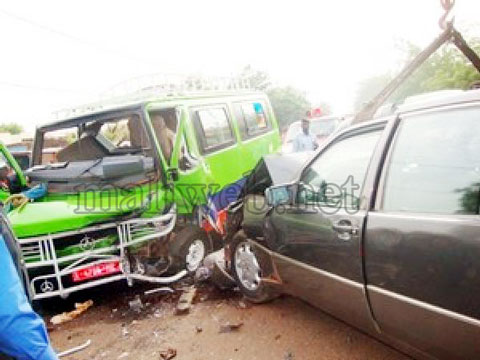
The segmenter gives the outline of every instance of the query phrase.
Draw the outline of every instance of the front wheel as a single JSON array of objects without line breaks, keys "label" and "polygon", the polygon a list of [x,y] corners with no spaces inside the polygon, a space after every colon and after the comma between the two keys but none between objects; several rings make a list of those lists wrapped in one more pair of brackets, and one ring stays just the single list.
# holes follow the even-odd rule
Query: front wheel
[{"label": "front wheel", "polygon": [[205,231],[199,227],[194,225],[188,225],[179,231],[172,240],[169,251],[172,261],[171,270],[178,271],[185,269],[190,272],[195,272],[201,265],[205,257],[211,250],[210,241]]},{"label": "front wheel", "polygon": [[262,266],[265,260],[258,256],[257,252],[253,245],[248,240],[242,230],[233,237],[231,245],[232,258],[231,265],[231,270],[238,286],[247,299],[255,303],[265,303],[279,296],[279,292],[264,282],[261,277],[265,276],[264,271],[266,266]]}]

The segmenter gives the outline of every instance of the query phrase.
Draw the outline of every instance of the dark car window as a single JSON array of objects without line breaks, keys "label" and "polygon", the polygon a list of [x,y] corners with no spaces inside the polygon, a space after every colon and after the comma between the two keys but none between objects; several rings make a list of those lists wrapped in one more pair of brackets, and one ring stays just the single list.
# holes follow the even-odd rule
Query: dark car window
[{"label": "dark car window", "polygon": [[394,145],[386,178],[383,202],[383,209],[387,211],[400,211],[445,214],[478,214],[479,204],[480,169],[480,109],[462,109],[426,114],[403,119],[399,127]]},{"label": "dark car window", "polygon": [[348,137],[332,145],[313,162],[306,170],[302,176],[301,182],[303,183],[302,189],[299,193],[299,197],[298,201],[301,203],[314,203],[324,206],[332,207],[345,206],[349,208],[358,208],[358,199],[363,183],[368,166],[376,144],[382,131],[377,130]]}]

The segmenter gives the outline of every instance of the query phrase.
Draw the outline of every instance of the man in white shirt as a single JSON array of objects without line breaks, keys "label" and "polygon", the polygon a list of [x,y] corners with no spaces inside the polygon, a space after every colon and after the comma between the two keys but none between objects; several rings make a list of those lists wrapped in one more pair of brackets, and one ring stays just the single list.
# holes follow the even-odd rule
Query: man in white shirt
[{"label": "man in white shirt", "polygon": [[315,135],[310,133],[309,130],[310,123],[308,119],[302,119],[301,124],[302,128],[302,132],[299,133],[294,140],[293,145],[293,151],[295,152],[314,151],[318,146],[317,140]]}]

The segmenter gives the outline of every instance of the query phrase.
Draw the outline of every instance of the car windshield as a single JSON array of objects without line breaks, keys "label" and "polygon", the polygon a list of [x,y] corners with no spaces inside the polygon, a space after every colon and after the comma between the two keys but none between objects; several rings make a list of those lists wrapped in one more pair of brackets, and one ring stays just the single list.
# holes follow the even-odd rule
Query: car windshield
[{"label": "car windshield", "polygon": [[[332,119],[312,120],[310,122],[310,131],[317,136],[327,136],[331,134],[335,129],[338,124],[338,118],[330,118]],[[292,141],[301,131],[301,126],[300,122],[296,122],[291,125],[288,130],[286,136],[286,142]]]},{"label": "car windshield", "polygon": [[36,165],[41,164],[43,165],[60,162],[70,162],[91,160],[95,160],[110,156],[133,154],[143,154],[147,156],[151,149],[150,143],[142,121],[138,114],[133,113],[115,117],[96,120],[90,117],[83,123],[79,123],[74,126],[50,130],[43,133],[42,140],[41,157],[36,156]]}]

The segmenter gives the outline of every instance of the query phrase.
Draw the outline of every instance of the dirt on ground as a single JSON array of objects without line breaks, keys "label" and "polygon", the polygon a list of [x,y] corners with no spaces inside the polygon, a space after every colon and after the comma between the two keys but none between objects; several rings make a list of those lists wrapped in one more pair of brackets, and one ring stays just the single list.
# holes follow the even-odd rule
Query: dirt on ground
[{"label": "dirt on ground", "polygon": [[[88,292],[82,292],[66,300],[52,300],[42,303],[40,310],[45,318],[54,348],[58,351],[63,351],[91,340],[91,345],[84,350],[64,358],[69,360],[94,359],[115,359],[236,360],[350,359],[373,359],[393,360],[408,359],[404,355],[301,301],[290,297],[282,297],[267,304],[257,305],[247,302],[237,290],[221,291],[208,284],[200,285],[192,307],[188,313],[179,315],[174,312],[183,287],[190,284],[176,284],[174,294],[162,292],[144,296],[144,291],[155,287],[136,286],[132,288],[116,285],[104,286]],[[73,302],[93,299],[94,305],[78,317],[61,325],[53,325],[48,322],[53,315],[73,309]],[[139,308],[138,296],[144,308]],[[134,299],[133,306],[128,304]]]}]

